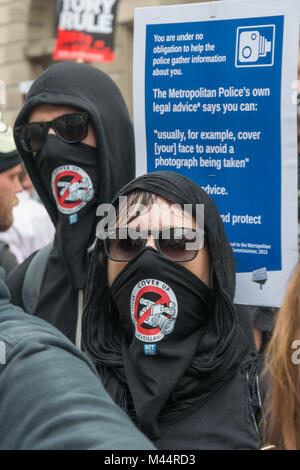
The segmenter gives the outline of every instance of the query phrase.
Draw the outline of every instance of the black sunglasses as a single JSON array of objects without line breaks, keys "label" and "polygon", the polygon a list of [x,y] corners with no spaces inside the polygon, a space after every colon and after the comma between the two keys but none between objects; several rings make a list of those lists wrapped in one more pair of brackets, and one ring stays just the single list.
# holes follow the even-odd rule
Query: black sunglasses
[{"label": "black sunglasses", "polygon": [[22,126],[15,128],[14,133],[15,133],[15,137],[20,143],[25,151],[30,152],[38,152],[44,146],[50,127],[54,130],[57,136],[65,143],[78,143],[85,139],[88,133],[88,126],[89,116],[87,112],[77,112],[73,113],[67,114],[58,117],[48,122],[36,122],[28,123]]},{"label": "black sunglasses", "polygon": [[180,262],[192,261],[196,257],[204,242],[204,232],[201,230],[183,227],[174,227],[158,231],[148,230],[150,231],[140,231],[126,227],[118,227],[106,232],[106,237],[103,237],[104,246],[106,254],[111,260],[119,262],[128,262],[141,252],[145,248],[149,234],[153,236],[157,250],[161,255],[170,260]]}]

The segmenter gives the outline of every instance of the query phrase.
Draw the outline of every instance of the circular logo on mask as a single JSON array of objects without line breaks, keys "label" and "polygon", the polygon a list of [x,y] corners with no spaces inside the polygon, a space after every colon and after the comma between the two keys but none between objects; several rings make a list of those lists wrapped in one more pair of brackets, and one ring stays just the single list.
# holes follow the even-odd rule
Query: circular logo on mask
[{"label": "circular logo on mask", "polygon": [[57,168],[52,172],[51,185],[53,194],[59,211],[64,214],[73,214],[83,208],[87,203],[93,199],[94,193],[93,185],[90,176],[82,169],[73,165],[65,165]]},{"label": "circular logo on mask", "polygon": [[178,306],[176,297],[172,289],[164,282],[154,279],[144,279],[136,284],[132,292],[130,304],[132,320],[135,326],[135,336],[142,341],[148,343],[159,341],[165,337],[165,335],[170,334],[174,329],[178,312]]}]

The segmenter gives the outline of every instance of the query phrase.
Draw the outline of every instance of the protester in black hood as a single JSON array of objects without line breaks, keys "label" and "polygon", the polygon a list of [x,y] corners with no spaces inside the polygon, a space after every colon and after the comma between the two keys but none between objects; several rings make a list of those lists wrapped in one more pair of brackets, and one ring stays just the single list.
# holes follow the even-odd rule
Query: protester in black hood
[{"label": "protester in black hood", "polygon": [[[235,259],[216,206],[204,190],[185,177],[172,172],[157,172],[137,178],[122,189],[111,204],[116,208],[115,227],[113,221],[114,211],[98,225],[96,243],[86,290],[86,300],[83,322],[83,347],[95,364],[105,386],[118,405],[122,407],[159,449],[259,449],[260,439],[257,423],[261,414],[259,380],[260,358],[252,349],[245,333],[239,325],[233,303],[235,288]],[[204,226],[201,231],[197,209],[204,204]],[[204,246],[193,244],[200,241],[204,233]],[[128,195],[126,208],[123,197]]]},{"label": "protester in black hood", "polygon": [[[62,62],[52,66],[42,73],[33,84],[22,109],[15,122],[14,133],[16,143],[30,177],[56,228],[56,235],[45,270],[37,304],[34,308],[34,314],[47,320],[58,328],[72,340],[80,344],[80,337],[82,293],[86,282],[88,267],[88,251],[95,239],[96,215],[97,206],[101,203],[110,201],[116,192],[134,176],[134,141],[132,124],[125,103],[117,86],[106,74],[91,66],[72,62]],[[8,282],[12,295],[12,301],[28,311],[22,299],[32,300],[33,295],[23,282],[30,260],[29,258],[10,278]]]}]

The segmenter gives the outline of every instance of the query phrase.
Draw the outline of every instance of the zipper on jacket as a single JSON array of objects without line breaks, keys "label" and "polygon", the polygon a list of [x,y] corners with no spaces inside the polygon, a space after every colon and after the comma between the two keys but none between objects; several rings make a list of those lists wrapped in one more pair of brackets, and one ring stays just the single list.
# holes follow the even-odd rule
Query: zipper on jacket
[{"label": "zipper on jacket", "polygon": [[[263,441],[262,436],[257,423],[256,420],[253,409],[252,402],[251,405],[251,414],[255,429],[258,437],[260,441],[260,445],[262,445]],[[256,375],[256,379],[257,393],[258,397],[259,405],[261,409],[262,417],[263,415],[263,409],[260,392],[259,385],[259,380],[258,375]],[[246,375],[248,387],[248,394],[249,392],[249,375],[248,370],[246,374]]]},{"label": "zipper on jacket", "polygon": [[81,350],[82,331],[82,327],[83,307],[83,291],[81,288],[78,292],[78,311],[77,320],[76,333],[75,344],[78,349]]}]

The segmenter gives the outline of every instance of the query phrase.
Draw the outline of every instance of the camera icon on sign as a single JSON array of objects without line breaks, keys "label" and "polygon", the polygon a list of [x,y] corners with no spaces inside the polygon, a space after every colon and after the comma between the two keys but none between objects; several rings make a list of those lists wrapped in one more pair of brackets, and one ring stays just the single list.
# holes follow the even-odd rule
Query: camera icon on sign
[{"label": "camera icon on sign", "polygon": [[274,62],[274,49],[275,25],[267,25],[263,26],[241,27],[237,28],[236,51],[236,67],[247,67],[268,66],[272,66]]},{"label": "camera icon on sign", "polygon": [[240,62],[257,62],[260,56],[265,57],[268,52],[271,52],[271,41],[268,41],[265,37],[261,36],[258,31],[245,31],[241,33],[240,37],[239,58]]}]

